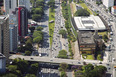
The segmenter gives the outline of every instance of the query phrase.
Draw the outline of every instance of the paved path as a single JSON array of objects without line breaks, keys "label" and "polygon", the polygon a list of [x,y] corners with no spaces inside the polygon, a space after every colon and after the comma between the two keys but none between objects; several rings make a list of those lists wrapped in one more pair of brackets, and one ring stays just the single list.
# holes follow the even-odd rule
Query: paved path
[{"label": "paved path", "polygon": [[79,51],[79,47],[77,46],[79,46],[77,41],[74,42],[75,46],[74,44],[75,47],[73,48],[75,48],[74,57],[75,60],[81,60],[81,56]]}]

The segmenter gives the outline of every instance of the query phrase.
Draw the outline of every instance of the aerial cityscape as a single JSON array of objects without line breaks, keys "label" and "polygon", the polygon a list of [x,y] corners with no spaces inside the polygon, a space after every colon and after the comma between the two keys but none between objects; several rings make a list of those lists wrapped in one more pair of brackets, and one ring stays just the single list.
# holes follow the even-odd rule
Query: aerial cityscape
[{"label": "aerial cityscape", "polygon": [[116,0],[0,0],[0,77],[116,77],[116,30]]}]

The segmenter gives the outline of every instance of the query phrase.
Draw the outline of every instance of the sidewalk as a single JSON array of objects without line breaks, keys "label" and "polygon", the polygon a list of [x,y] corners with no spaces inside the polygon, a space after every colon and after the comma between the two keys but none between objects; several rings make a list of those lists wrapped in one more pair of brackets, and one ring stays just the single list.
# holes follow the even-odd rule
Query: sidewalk
[{"label": "sidewalk", "polygon": [[74,49],[75,47],[74,52],[74,56],[73,56],[75,60],[81,60],[81,56],[79,51],[78,42],[76,41],[73,43],[75,44],[74,47],[75,45]]},{"label": "sidewalk", "polygon": [[108,61],[108,53],[109,55],[108,51],[105,51],[103,58],[103,63],[107,63]]}]

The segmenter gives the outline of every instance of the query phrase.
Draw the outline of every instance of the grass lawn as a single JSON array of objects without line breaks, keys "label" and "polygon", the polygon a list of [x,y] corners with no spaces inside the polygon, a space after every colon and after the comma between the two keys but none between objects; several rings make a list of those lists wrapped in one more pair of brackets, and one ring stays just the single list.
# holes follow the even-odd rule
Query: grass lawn
[{"label": "grass lawn", "polygon": [[71,6],[71,10],[73,14],[77,11],[76,8],[76,4],[72,2],[70,5]]},{"label": "grass lawn", "polygon": [[80,5],[90,13],[91,16],[93,14],[91,10],[87,7],[85,3],[80,3]]},{"label": "grass lawn", "polygon": [[96,17],[98,14],[98,12],[97,14],[94,10],[93,12]]},{"label": "grass lawn", "polygon": [[[52,13],[51,11],[51,7],[49,10],[49,30],[50,42],[50,47],[52,44],[53,36],[55,23],[55,15],[55,11],[54,9]],[[53,20],[54,22],[50,23],[51,20]]]},{"label": "grass lawn", "polygon": [[87,55],[87,58],[86,59],[94,60],[93,55]]},{"label": "grass lawn", "polygon": [[103,36],[108,34],[107,31],[103,31],[105,32],[98,32],[98,35],[102,35]]}]

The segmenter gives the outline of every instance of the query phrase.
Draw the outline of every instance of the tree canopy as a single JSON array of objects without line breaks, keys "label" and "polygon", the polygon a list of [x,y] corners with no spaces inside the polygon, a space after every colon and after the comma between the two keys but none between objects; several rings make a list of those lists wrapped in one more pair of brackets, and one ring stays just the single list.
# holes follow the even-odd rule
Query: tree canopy
[{"label": "tree canopy", "polygon": [[34,21],[39,21],[40,20],[42,16],[39,14],[34,14],[33,13],[32,18]]},{"label": "tree canopy", "polygon": [[62,29],[59,31],[59,34],[63,35],[61,36],[64,37],[66,36],[66,30]]},{"label": "tree canopy", "polygon": [[79,9],[75,12],[74,16],[89,16],[91,14],[85,9]]},{"label": "tree canopy", "polygon": [[25,55],[28,56],[30,56],[31,55],[31,51],[25,51]]},{"label": "tree canopy", "polygon": [[106,67],[101,65],[97,66],[93,66],[92,64],[87,64],[89,65],[85,65],[81,68],[83,69],[76,69],[75,72],[75,76],[78,77],[103,77],[104,76],[106,71],[107,71],[107,68]]},{"label": "tree canopy", "polygon": [[42,31],[43,29],[43,27],[39,26],[35,29],[38,31]]},{"label": "tree canopy", "polygon": [[26,76],[24,77],[37,77],[33,74],[26,74]]},{"label": "tree canopy", "polygon": [[61,50],[60,52],[59,50],[58,58],[63,58],[67,59],[68,58],[67,53],[67,51],[65,50]]}]

